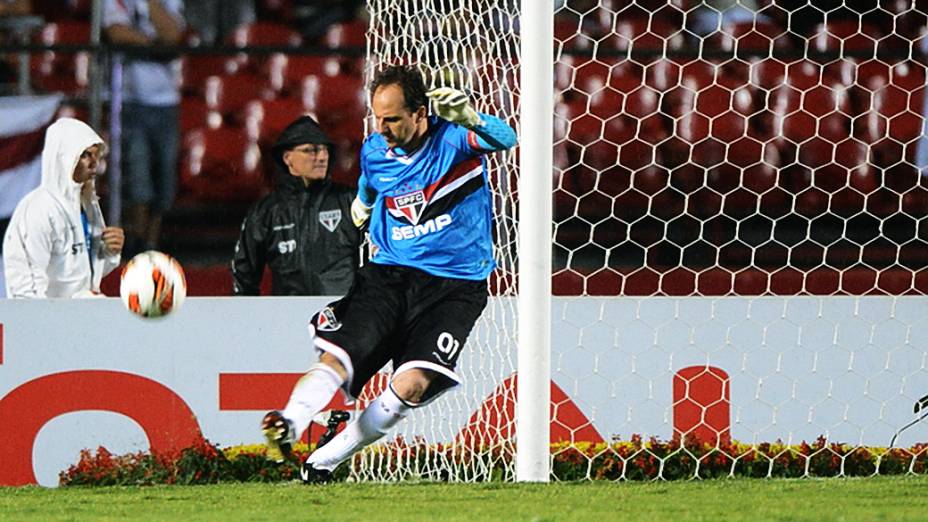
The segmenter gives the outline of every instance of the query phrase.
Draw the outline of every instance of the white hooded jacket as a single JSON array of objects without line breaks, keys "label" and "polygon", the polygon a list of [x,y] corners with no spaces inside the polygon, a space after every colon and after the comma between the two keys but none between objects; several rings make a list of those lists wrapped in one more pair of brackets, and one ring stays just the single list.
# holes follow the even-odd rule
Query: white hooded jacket
[{"label": "white hooded jacket", "polygon": [[[102,234],[105,224],[96,193],[82,197],[80,184],[72,180],[73,173],[84,150],[103,141],[91,127],[76,119],[60,118],[47,129],[42,156],[42,176],[40,186],[25,196],[18,204],[13,214],[3,241],[3,260],[5,268],[7,297],[20,298],[73,297],[90,292],[99,293],[102,277],[118,266],[120,259],[119,254],[109,254],[102,242]],[[91,236],[92,267],[86,248],[84,229],[80,215],[82,207],[86,214]]]}]

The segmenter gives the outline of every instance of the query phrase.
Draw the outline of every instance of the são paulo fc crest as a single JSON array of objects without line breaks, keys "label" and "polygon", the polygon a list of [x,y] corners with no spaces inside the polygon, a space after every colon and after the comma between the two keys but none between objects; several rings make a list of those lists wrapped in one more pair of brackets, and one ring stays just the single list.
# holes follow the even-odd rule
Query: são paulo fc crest
[{"label": "s\u00e3o paulo fc crest", "polygon": [[394,203],[397,210],[407,217],[412,224],[417,224],[422,213],[427,203],[424,192],[420,190],[394,197]]},{"label": "s\u00e3o paulo fc crest", "polygon": [[342,214],[340,209],[333,210],[321,211],[318,215],[319,222],[330,232],[334,232],[341,220]]},{"label": "s\u00e3o paulo fc crest", "polygon": [[341,328],[342,324],[337,319],[332,308],[331,307],[327,307],[319,312],[316,323],[316,329],[320,331],[335,331]]}]

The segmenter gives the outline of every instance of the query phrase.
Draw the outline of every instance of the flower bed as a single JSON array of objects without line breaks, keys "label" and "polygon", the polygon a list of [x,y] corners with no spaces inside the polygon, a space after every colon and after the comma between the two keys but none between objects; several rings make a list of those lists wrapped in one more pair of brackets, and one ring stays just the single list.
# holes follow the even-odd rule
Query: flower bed
[{"label": "flower bed", "polygon": [[[552,444],[552,477],[556,480],[667,480],[730,477],[843,477],[891,474],[925,474],[928,444],[919,444],[910,448],[883,448],[854,446],[828,442],[822,437],[810,444],[787,445],[779,442],[750,445],[734,441],[711,446],[692,440],[646,440],[634,435],[631,440],[598,444]],[[98,485],[204,484],[223,482],[268,482],[296,480],[299,476],[299,464],[310,451],[305,444],[295,445],[293,458],[281,465],[268,461],[262,445],[240,446],[221,449],[205,440],[176,453],[137,453],[115,456],[101,446],[96,452],[82,450],[78,463],[60,474],[61,486]],[[485,477],[510,476],[503,470],[512,466],[512,453],[499,448],[484,452],[475,452],[459,446],[428,445],[424,443],[407,444],[399,440],[368,450],[395,457],[375,460],[395,467],[398,460],[439,458],[460,467],[474,466],[489,470]],[[343,478],[349,474],[348,466],[340,466],[335,478]]]}]

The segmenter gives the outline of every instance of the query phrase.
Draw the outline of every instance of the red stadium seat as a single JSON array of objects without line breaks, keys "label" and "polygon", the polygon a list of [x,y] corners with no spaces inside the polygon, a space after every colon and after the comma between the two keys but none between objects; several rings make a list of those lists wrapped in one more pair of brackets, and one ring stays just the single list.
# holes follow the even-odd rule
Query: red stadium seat
[{"label": "red stadium seat", "polygon": [[568,103],[565,118],[569,121],[567,136],[572,144],[583,146],[594,142],[602,136],[604,124],[603,119],[596,116],[587,111],[588,103],[584,96]]},{"label": "red stadium seat", "polygon": [[619,92],[610,87],[605,87],[594,94],[590,96],[590,113],[601,118],[605,121],[609,121],[622,115],[623,108],[626,100],[626,93]]},{"label": "red stadium seat", "polygon": [[868,24],[863,24],[858,20],[838,20],[817,25],[813,36],[810,40],[811,46],[818,52],[842,52],[853,51],[858,52],[875,51],[877,42],[882,36],[881,31],[877,28]]},{"label": "red stadium seat", "polygon": [[821,65],[809,60],[800,60],[786,65],[786,76],[787,83],[795,89],[800,91],[804,91],[821,85],[822,76]]},{"label": "red stadium seat", "polygon": [[203,127],[214,128],[218,128],[222,123],[222,117],[218,112],[209,110],[206,103],[201,97],[193,96],[185,96],[181,98],[180,111],[180,128],[183,135],[192,130]]},{"label": "red stadium seat", "polygon": [[258,19],[272,21],[288,21],[292,19],[293,0],[256,0],[255,5]]},{"label": "red stadium seat", "polygon": [[674,26],[660,19],[646,16],[630,16],[625,10],[621,15],[617,16],[610,27],[603,27],[605,33],[615,28],[613,34],[608,37],[605,42],[606,46],[623,51],[631,48],[633,52],[659,50],[669,45],[673,45],[672,39],[679,29],[675,30]]},{"label": "red stadium seat", "polygon": [[774,59],[760,59],[754,58],[750,64],[750,84],[766,90],[772,89],[781,85],[785,82],[786,74],[786,65],[783,61]]},{"label": "red stadium seat", "polygon": [[353,21],[337,23],[330,26],[325,36],[325,45],[331,48],[356,47],[366,47],[366,41],[367,23],[362,20],[353,20]]},{"label": "red stadium seat", "polygon": [[246,104],[244,111],[245,115],[244,126],[247,136],[252,140],[264,146],[272,145],[287,126],[299,117],[308,113],[299,97],[287,97],[268,100],[259,99],[250,101]]},{"label": "red stadium seat", "polygon": [[315,55],[307,55],[303,56],[291,55],[286,58],[284,66],[283,74],[287,88],[292,92],[299,92],[303,87],[304,79],[309,76],[313,76],[321,79],[339,75],[342,71],[342,65],[339,59],[331,56]]},{"label": "red stadium seat", "polygon": [[609,82],[611,75],[611,68],[608,64],[597,61],[587,61],[585,62],[575,63],[572,73],[571,85],[574,90],[585,93],[590,94],[599,90]]},{"label": "red stadium seat", "polygon": [[[238,48],[253,46],[276,46],[299,47],[303,41],[300,34],[287,25],[275,22],[259,21],[238,26],[228,38],[229,43]],[[241,52],[234,60],[238,65],[238,70],[249,68],[256,71],[261,67],[261,61]]]},{"label": "red stadium seat", "polygon": [[188,94],[202,93],[207,79],[211,76],[219,76],[234,73],[238,65],[232,60],[225,56],[188,54],[181,57],[181,91]]},{"label": "red stadium seat", "polygon": [[[833,142],[841,141],[850,135],[850,104],[846,95],[846,89],[839,83],[829,83],[829,78],[824,78],[822,84],[814,86],[800,93],[790,88],[779,92],[786,93],[788,99],[785,103],[785,111],[783,123],[783,135],[795,143],[800,143],[813,137],[821,137]],[[801,101],[797,104],[797,94]]]},{"label": "red stadium seat", "polygon": [[891,166],[903,160],[913,161],[918,139],[923,133],[923,115],[925,73],[924,66],[913,62],[902,62],[889,69],[870,69],[866,78],[861,80],[867,82],[866,88],[872,93],[870,97],[871,103],[868,113],[859,118],[860,124],[856,126],[854,135],[865,142],[874,144],[875,162],[884,166]]},{"label": "red stadium seat", "polygon": [[555,46],[561,45],[567,49],[571,49],[582,50],[591,49],[595,43],[593,37],[581,31],[579,18],[571,17],[555,17],[554,30]]},{"label": "red stadium seat", "polygon": [[181,195],[201,201],[252,201],[261,196],[266,190],[261,169],[261,154],[257,143],[249,140],[245,134],[238,129],[224,127],[215,129],[199,129],[191,131],[184,137],[180,176]]},{"label": "red stadium seat", "polygon": [[68,20],[73,21],[89,21],[93,2],[92,0],[31,0],[32,13],[42,16],[45,21],[64,21]]},{"label": "red stadium seat", "polygon": [[232,75],[210,76],[204,83],[203,96],[209,109],[220,113],[225,118],[240,121],[244,118],[241,112],[247,102],[257,98],[267,98],[272,96],[272,91],[264,79],[257,75],[245,73]]},{"label": "red stadium seat", "polygon": [[[84,92],[89,85],[89,53],[84,51],[69,53],[47,51],[32,55],[32,76],[37,86],[47,91],[65,92],[74,95]],[[47,23],[36,36],[37,42],[44,45],[77,44],[85,44],[90,42],[90,28],[88,22],[69,20],[63,20],[56,23]]]},{"label": "red stadium seat", "polygon": [[338,75],[336,76],[320,78],[319,84],[318,113],[331,121],[339,121],[345,118],[355,117],[365,112],[365,99],[364,82],[361,77],[349,75]]},{"label": "red stadium seat", "polygon": [[739,56],[755,56],[759,54],[768,57],[773,50],[782,48],[788,44],[787,32],[778,25],[770,22],[757,21],[743,22],[727,23],[722,26],[721,31],[712,36],[709,40],[708,45],[717,46],[726,51],[736,51]]},{"label": "red stadium seat", "polygon": [[659,92],[664,92],[679,85],[681,77],[681,65],[667,59],[658,59],[652,63],[648,64],[645,73],[645,83],[651,88]]}]

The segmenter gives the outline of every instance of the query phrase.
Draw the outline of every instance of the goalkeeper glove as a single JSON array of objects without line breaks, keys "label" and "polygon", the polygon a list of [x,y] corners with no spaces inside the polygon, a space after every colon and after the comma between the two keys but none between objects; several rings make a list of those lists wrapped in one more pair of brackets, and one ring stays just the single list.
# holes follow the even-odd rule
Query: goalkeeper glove
[{"label": "goalkeeper glove", "polygon": [[362,227],[369,217],[371,213],[372,208],[366,205],[356,196],[351,205],[351,214],[354,225],[359,228]]},{"label": "goalkeeper glove", "polygon": [[448,121],[462,126],[469,129],[483,123],[479,115],[469,102],[465,93],[459,90],[448,87],[440,87],[428,92],[427,95],[433,102],[438,116]]}]

